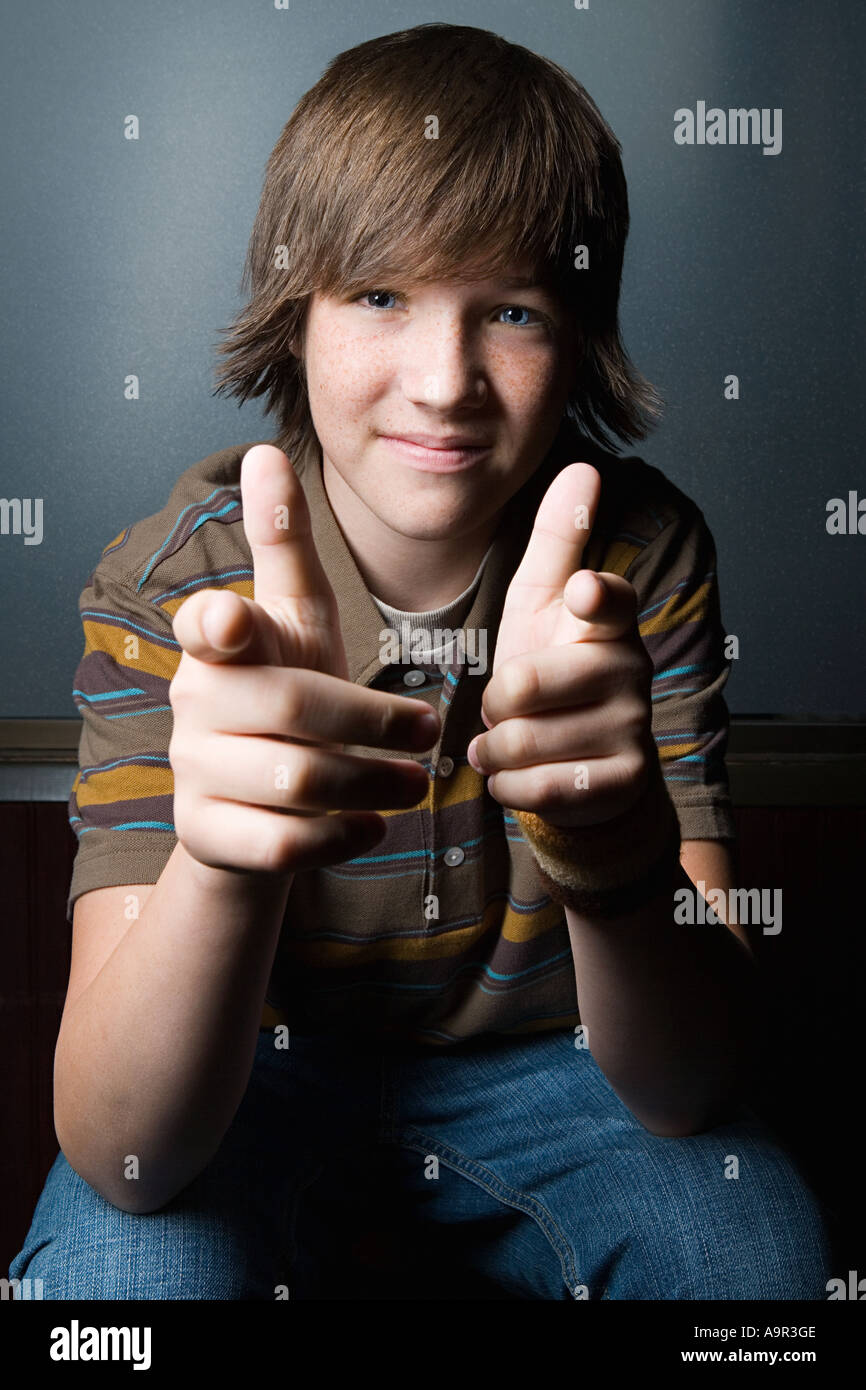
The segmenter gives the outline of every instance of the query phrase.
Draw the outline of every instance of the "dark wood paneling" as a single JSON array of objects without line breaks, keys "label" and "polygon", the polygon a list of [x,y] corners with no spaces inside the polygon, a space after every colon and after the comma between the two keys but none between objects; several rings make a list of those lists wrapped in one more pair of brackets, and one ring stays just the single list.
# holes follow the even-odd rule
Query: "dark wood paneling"
[{"label": "dark wood paneling", "polygon": [[58,1149],[53,1123],[53,1056],[69,972],[71,929],[65,918],[66,898],[76,844],[63,803],[0,803],[0,879],[3,905],[0,926],[0,1056],[3,1065],[0,1092],[0,1129],[5,1137],[0,1147],[0,1272],[5,1276],[9,1260],[21,1246],[39,1193]]}]

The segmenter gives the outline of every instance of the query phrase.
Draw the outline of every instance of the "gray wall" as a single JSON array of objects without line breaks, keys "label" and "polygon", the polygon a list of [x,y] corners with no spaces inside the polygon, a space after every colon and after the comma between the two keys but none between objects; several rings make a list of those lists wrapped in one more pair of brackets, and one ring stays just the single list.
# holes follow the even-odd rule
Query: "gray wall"
[{"label": "gray wall", "polygon": [[[852,0],[590,0],[586,11],[568,1],[438,4],[293,0],[284,12],[266,0],[79,0],[4,5],[2,188],[4,300],[1,496],[43,499],[43,541],[27,546],[22,535],[0,535],[1,717],[73,717],[72,678],[82,642],[76,599],[101,550],[125,525],[159,508],[180,471],[213,450],[273,432],[257,401],[244,407],[211,397],[214,338],[238,308],[240,275],[267,157],[295,103],[335,53],[374,35],[432,20],[477,24],[556,59],[583,81],[622,142],[633,218],[626,258],[621,320],[631,356],[669,402],[665,422],[638,450],[700,503],[717,540],[725,626],[741,643],[727,689],[733,713],[864,714],[863,567],[866,536],[827,534],[826,501],[866,487],[860,452],[863,360],[862,167],[864,6]],[[782,108],[782,150],[765,156],[760,146],[675,144],[674,111],[700,102],[716,107]],[[123,119],[133,112],[142,122],[139,141],[123,139]],[[140,375],[141,400],[124,400],[126,374]],[[724,400],[724,378],[739,376],[740,400]]]}]

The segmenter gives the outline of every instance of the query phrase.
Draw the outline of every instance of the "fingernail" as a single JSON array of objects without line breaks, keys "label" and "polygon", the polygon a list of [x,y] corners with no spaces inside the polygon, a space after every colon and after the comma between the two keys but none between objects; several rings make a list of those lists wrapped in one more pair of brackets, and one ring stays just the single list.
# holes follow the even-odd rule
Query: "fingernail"
[{"label": "fingernail", "polygon": [[476,772],[483,774],[484,770],[479,759],[477,749],[477,739],[474,739],[470,744],[467,750],[467,758],[470,764]]}]

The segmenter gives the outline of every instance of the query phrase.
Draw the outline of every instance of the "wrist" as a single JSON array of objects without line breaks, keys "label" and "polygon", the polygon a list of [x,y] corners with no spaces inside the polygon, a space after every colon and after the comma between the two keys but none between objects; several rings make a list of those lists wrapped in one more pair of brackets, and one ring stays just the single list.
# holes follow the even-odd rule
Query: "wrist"
[{"label": "wrist", "polygon": [[281,894],[287,893],[293,883],[294,873],[275,874],[226,866],[213,866],[197,859],[179,840],[174,852],[188,877],[193,881],[199,893],[223,904],[230,900],[271,902]]},{"label": "wrist", "polygon": [[670,884],[679,865],[681,838],[678,817],[656,756],[647,784],[638,799],[628,811],[606,822],[582,827],[557,827],[530,812],[515,811],[522,833],[532,849],[541,882],[553,900],[579,913],[594,917],[615,917],[632,911]]}]

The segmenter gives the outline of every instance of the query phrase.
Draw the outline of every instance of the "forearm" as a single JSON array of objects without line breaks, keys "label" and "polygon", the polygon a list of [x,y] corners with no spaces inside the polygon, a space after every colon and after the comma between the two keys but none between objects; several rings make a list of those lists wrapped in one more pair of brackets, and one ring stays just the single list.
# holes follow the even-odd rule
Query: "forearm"
[{"label": "forearm", "polygon": [[757,969],[748,952],[724,924],[683,925],[674,920],[674,892],[680,888],[697,891],[680,865],[668,888],[635,912],[613,919],[593,920],[565,908],[574,959],[581,1021],[586,1025],[589,1050],[617,1094],[645,1127],[656,1133],[670,1135],[695,1132],[715,1122],[738,1087],[744,1062],[754,1042],[757,1019]]},{"label": "forearm", "polygon": [[[151,1211],[168,1201],[201,1171],[216,1151],[242,1099],[251,1072],[264,997],[292,878],[267,879],[203,867],[178,844],[142,909],[94,980],[65,1012],[54,1058],[55,1126],[60,1145],[75,1170],[114,1205],[132,1211]],[[139,1176],[130,1179],[128,1155],[136,1156]]]}]

